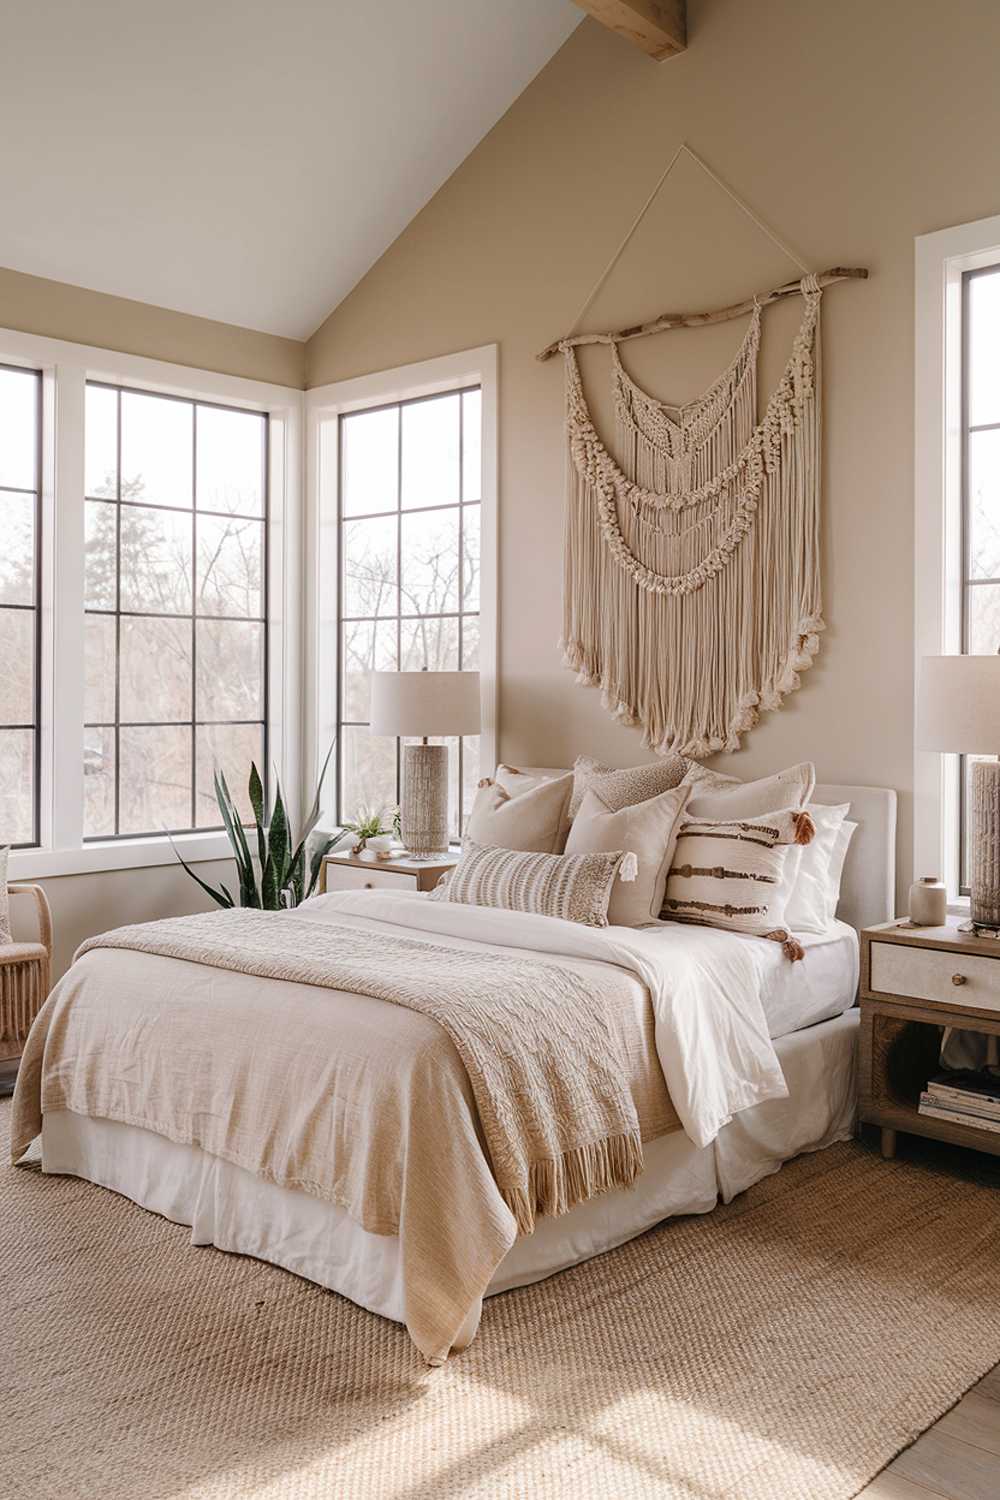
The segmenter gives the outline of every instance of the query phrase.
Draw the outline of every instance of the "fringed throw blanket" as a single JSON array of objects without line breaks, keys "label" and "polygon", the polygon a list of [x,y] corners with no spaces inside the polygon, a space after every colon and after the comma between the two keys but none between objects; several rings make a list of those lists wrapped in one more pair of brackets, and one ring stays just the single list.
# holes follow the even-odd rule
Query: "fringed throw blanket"
[{"label": "fringed throw blanket", "polygon": [[561,1214],[594,1195],[632,1184],[642,1165],[641,1134],[620,1039],[600,976],[589,979],[565,966],[486,951],[475,951],[382,935],[343,926],[329,927],[290,915],[236,909],[125,927],[84,942],[77,956],[97,947],[129,949],[261,977],[311,984],[375,997],[419,1012],[437,1022],[450,1037],[468,1074],[496,1182],[522,1233],[533,1231],[536,1213]]},{"label": "fringed throw blanket", "polygon": [[695,757],[739,748],[740,736],[754,726],[762,709],[776,708],[814,658],[822,625],[819,569],[820,416],[818,339],[821,290],[814,276],[802,280],[804,315],[787,365],[759,423],[756,418],[756,368],[760,337],[760,307],[755,307],[744,343],[730,367],[700,399],[677,409],[657,401],[628,377],[615,344],[611,353],[618,461],[601,442],[589,412],[573,345],[565,345],[569,466],[564,602],[564,654],[582,682],[601,687],[604,704],[622,723],[642,725],[645,743],[659,753],[672,749]]}]

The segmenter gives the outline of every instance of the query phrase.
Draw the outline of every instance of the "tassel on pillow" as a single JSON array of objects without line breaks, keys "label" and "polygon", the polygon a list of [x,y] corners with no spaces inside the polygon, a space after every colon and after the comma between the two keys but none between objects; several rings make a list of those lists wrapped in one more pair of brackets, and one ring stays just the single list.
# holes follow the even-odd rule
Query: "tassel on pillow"
[{"label": "tassel on pillow", "polygon": [[816,826],[811,816],[807,810],[803,810],[794,815],[795,836],[794,841],[797,845],[808,845],[812,840],[816,832]]},{"label": "tassel on pillow", "polygon": [[624,855],[618,869],[619,879],[624,883],[630,883],[636,881],[638,874],[638,860],[635,852],[627,851]]},{"label": "tassel on pillow", "polygon": [[804,960],[805,950],[801,943],[785,928],[780,928],[762,935],[767,939],[781,943],[784,956],[792,962]]}]

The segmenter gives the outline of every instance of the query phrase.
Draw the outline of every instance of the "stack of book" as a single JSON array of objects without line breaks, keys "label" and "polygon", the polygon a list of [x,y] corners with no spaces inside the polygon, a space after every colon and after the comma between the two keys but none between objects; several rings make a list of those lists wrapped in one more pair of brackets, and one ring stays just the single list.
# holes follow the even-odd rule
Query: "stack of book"
[{"label": "stack of book", "polygon": [[986,1071],[957,1070],[938,1074],[930,1080],[920,1097],[919,1113],[939,1119],[954,1122],[1000,1134],[1000,1076]]}]

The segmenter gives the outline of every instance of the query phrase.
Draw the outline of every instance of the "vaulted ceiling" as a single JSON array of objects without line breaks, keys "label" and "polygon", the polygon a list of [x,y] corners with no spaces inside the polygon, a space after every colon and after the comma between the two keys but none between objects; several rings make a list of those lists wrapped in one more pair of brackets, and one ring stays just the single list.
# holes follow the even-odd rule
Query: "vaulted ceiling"
[{"label": "vaulted ceiling", "polygon": [[0,266],[301,340],[312,333],[506,110],[582,18],[571,0],[249,0],[51,0],[45,4],[0,0]]}]

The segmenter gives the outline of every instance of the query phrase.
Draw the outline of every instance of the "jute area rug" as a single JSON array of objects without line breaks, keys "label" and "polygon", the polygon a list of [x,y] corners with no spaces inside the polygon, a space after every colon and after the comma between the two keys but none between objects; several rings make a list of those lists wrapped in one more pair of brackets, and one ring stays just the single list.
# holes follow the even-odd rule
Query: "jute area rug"
[{"label": "jute area rug", "polygon": [[489,1300],[475,1345],[437,1371],[423,1366],[402,1329],[276,1268],[189,1244],[189,1232],[87,1183],[8,1168],[5,1144],[0,1155],[0,1496],[67,1500],[200,1497],[435,1500],[453,1496],[779,1500],[847,1500],[1000,1358],[1000,1203],[996,1188],[938,1165],[883,1161],[863,1146],[843,1145],[794,1162],[723,1210],[666,1224],[620,1249],[531,1288]]}]

